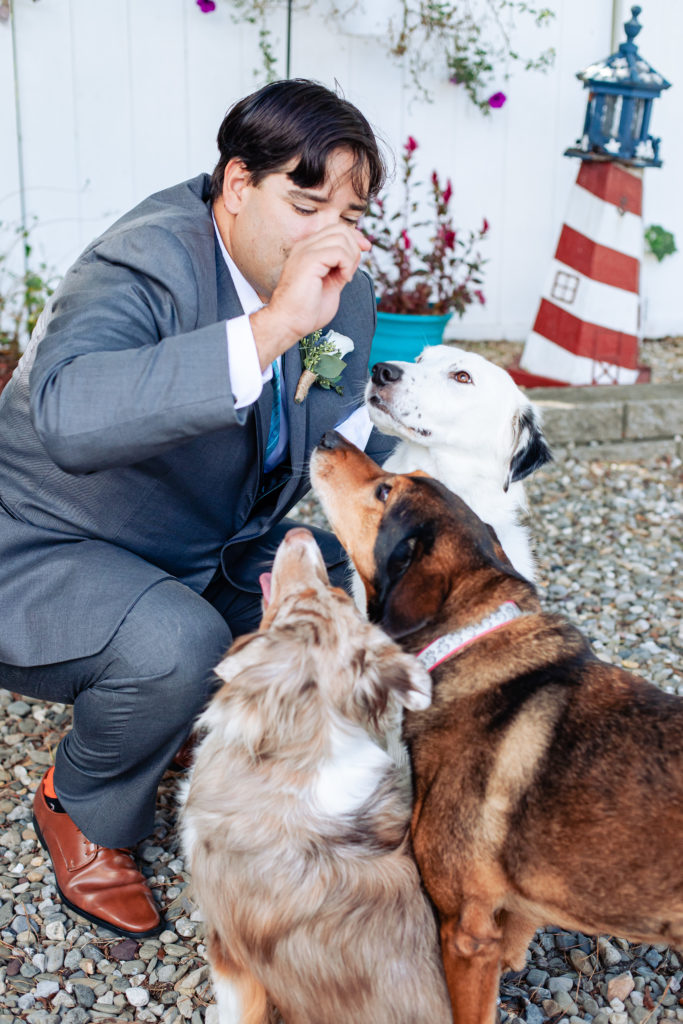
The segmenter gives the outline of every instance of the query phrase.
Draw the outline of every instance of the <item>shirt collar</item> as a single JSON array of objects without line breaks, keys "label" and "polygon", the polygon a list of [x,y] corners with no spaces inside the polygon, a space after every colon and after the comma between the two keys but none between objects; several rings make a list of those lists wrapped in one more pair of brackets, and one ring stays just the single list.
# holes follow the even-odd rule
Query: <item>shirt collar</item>
[{"label": "shirt collar", "polygon": [[262,308],[263,304],[255,290],[243,275],[230,255],[226,248],[217,225],[215,217],[212,210],[212,217],[217,238],[224,258],[227,265],[241,305],[245,314],[249,315]]}]

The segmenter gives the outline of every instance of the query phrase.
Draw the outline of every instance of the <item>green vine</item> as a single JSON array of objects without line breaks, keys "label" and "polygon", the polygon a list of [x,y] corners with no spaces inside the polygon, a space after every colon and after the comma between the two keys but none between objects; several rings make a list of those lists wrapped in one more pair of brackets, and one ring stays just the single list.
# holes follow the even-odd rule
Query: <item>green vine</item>
[{"label": "green vine", "polygon": [[[47,300],[54,291],[56,276],[43,262],[36,267],[32,262],[33,252],[29,240],[29,231],[21,227],[13,228],[0,221],[0,237],[8,237],[6,245],[0,252],[0,354],[16,361],[28,341]],[[24,269],[22,273],[13,269],[12,264],[16,259],[18,246],[23,253]]]},{"label": "green vine", "polygon": [[[512,34],[515,19],[521,16],[530,16],[538,27],[547,24],[555,15],[549,7],[535,5],[525,0],[397,0],[395,18],[389,18],[382,42],[391,57],[405,64],[417,96],[431,102],[432,96],[424,81],[425,74],[435,67],[435,58],[440,61],[446,76],[453,84],[462,86],[473,103],[485,114],[505,102],[505,95],[499,90],[490,95],[496,73],[504,80],[508,78],[511,64],[520,63],[527,70],[546,70],[554,60],[554,49],[548,48],[535,57],[524,57],[513,47]],[[286,0],[228,0],[235,21],[258,26],[264,81],[271,81],[280,76],[271,26],[272,14],[286,11]],[[329,17],[339,31],[344,31],[345,20],[358,6],[361,0],[336,0]],[[293,0],[292,8],[297,14],[309,10],[315,0]],[[203,11],[210,11],[216,4],[197,0]]]},{"label": "green vine", "polygon": [[657,259],[660,263],[667,256],[672,254],[677,251],[673,234],[663,228],[659,225],[650,225],[645,232],[645,237],[649,250]]}]

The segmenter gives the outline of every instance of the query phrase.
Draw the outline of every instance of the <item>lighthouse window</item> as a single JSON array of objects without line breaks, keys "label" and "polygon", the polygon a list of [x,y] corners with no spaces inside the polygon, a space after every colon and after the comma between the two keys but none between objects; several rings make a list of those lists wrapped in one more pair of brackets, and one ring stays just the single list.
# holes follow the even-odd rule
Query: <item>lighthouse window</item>
[{"label": "lighthouse window", "polygon": [[577,275],[557,270],[551,291],[551,297],[559,301],[569,304],[574,303],[578,289],[580,279]]},{"label": "lighthouse window", "polygon": [[645,108],[645,103],[644,99],[635,99],[631,133],[632,138],[638,140],[641,138]]},{"label": "lighthouse window", "polygon": [[603,100],[603,104],[601,120],[601,131],[603,136],[607,138],[618,138],[623,96],[619,95],[606,95]]}]

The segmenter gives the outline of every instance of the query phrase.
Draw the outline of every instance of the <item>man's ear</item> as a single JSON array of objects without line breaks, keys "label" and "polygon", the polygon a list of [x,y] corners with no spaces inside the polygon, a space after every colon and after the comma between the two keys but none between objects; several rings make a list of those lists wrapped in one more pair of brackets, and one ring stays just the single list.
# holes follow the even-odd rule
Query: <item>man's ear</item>
[{"label": "man's ear", "polygon": [[235,157],[229,160],[224,172],[222,196],[224,206],[228,213],[237,214],[241,208],[244,188],[251,184],[251,175],[243,161]]}]

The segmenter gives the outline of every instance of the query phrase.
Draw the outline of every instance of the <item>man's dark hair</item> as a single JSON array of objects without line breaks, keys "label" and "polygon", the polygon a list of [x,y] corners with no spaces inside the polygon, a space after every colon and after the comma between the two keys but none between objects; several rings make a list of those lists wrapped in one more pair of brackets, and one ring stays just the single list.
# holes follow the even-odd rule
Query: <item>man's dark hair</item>
[{"label": "man's dark hair", "polygon": [[386,178],[386,166],[373,131],[366,119],[354,105],[319,83],[299,78],[273,82],[236,103],[228,112],[220,126],[217,138],[220,158],[213,172],[210,185],[211,199],[215,201],[222,193],[225,168],[232,158],[241,159],[249,172],[253,183],[257,186],[266,175],[279,172],[298,157],[298,163],[288,175],[298,188],[315,188],[324,184],[327,162],[333,151],[342,148],[350,149],[355,157],[350,177],[354,189],[361,198],[372,198],[379,192]]}]

